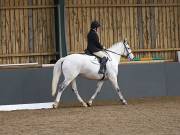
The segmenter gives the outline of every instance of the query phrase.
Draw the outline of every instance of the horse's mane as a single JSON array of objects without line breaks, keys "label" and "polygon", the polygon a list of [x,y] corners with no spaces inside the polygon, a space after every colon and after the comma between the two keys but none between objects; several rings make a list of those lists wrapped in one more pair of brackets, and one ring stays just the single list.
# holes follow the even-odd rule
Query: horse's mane
[{"label": "horse's mane", "polygon": [[107,49],[112,50],[116,50],[117,48],[117,46],[118,48],[121,43],[122,45],[122,42],[116,42],[118,43],[114,43],[110,48]]}]

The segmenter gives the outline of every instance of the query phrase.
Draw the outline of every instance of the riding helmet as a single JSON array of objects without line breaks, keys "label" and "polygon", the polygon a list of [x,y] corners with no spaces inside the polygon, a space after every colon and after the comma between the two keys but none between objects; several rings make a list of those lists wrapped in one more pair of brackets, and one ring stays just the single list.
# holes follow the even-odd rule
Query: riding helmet
[{"label": "riding helmet", "polygon": [[96,29],[96,28],[100,27],[100,23],[97,21],[93,21],[91,24],[91,29]]}]

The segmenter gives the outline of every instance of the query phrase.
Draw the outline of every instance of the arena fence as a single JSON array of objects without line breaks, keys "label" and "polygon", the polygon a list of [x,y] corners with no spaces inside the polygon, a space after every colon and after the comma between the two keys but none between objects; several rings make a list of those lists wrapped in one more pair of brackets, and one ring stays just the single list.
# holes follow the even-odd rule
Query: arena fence
[{"label": "arena fence", "polygon": [[67,44],[69,49],[69,53],[82,52],[86,48],[87,44],[86,37],[89,30],[91,21],[94,20],[100,21],[102,25],[100,36],[100,39],[103,45],[107,47],[111,46],[114,43],[122,40],[127,37],[130,45],[135,53],[137,57],[160,57],[166,59],[176,59],[176,51],[180,50],[180,1],[178,0],[65,0],[66,22],[66,26]]},{"label": "arena fence", "polygon": [[[108,47],[114,43],[127,38],[137,58],[138,57],[161,57],[165,59],[176,59],[176,51],[180,50],[180,42],[179,38],[180,34],[180,4],[179,0],[105,0],[64,0],[65,2],[66,36],[68,48],[68,52],[71,53],[82,52],[86,47],[86,36],[88,32],[90,24],[92,20],[97,20],[101,22],[102,26],[100,37],[102,44]],[[27,63],[49,63],[51,59],[54,59],[59,52],[56,48],[56,44],[59,44],[55,30],[55,22],[56,6],[58,6],[54,3],[61,0],[1,0],[0,3],[0,64]],[[65,34],[61,32],[61,36]],[[61,19],[60,21],[65,21]]]},{"label": "arena fence", "polygon": [[[28,109],[36,107],[39,108],[50,108],[55,98],[51,96],[51,91],[52,73],[53,67],[47,67],[39,68],[32,68],[8,69],[4,69],[0,70],[0,81],[1,83],[0,88],[1,92],[0,97],[0,109],[11,110],[15,107],[18,107],[24,109]],[[173,63],[136,64],[121,64],[119,67],[118,82],[123,94],[126,99],[137,98],[149,97],[166,96],[180,96],[180,84],[179,82],[180,78],[180,74],[179,70],[180,68],[180,64],[172,62]],[[77,77],[77,85],[79,93],[85,101],[88,101],[89,99],[95,91],[97,82],[96,80],[88,80],[81,77]],[[119,101],[119,97],[109,81],[106,81],[103,86],[101,91],[95,100],[95,102],[100,101],[110,101],[115,100]],[[65,104],[70,103],[72,107],[73,103],[77,103],[80,105],[74,93],[69,86],[63,93],[61,103]],[[34,103],[48,103],[46,104],[39,104],[31,105]],[[12,106],[10,105],[23,104],[19,106]],[[1,105],[9,105],[7,106],[1,107]],[[27,103],[29,105],[23,105]]]},{"label": "arena fence", "polygon": [[0,0],[0,64],[27,63],[35,62],[42,63],[47,63],[56,56],[55,41],[55,27],[54,10],[55,6],[53,0]]}]

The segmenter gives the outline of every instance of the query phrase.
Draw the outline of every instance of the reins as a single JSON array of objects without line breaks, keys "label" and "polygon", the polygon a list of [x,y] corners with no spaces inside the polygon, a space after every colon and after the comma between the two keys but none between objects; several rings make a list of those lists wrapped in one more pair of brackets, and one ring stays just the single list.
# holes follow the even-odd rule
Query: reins
[{"label": "reins", "polygon": [[[117,55],[122,55],[120,54],[115,52],[107,49],[103,49],[106,51],[113,53]],[[126,46],[124,42],[123,44],[125,48],[124,52],[126,50],[128,52],[127,56],[131,55],[130,54],[128,51],[127,47]]]},{"label": "reins", "polygon": [[109,50],[107,49],[103,49],[106,51],[113,53],[117,55],[122,55],[120,54]]}]

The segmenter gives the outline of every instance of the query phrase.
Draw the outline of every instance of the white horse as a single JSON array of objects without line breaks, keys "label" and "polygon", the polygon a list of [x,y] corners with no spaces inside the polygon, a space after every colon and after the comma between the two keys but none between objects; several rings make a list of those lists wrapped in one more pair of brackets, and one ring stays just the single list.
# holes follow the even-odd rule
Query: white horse
[{"label": "white horse", "polygon": [[[107,69],[106,72],[105,77],[102,81],[103,75],[98,73],[100,66],[100,65],[96,57],[95,56],[91,56],[84,54],[72,54],[62,58],[57,61],[54,67],[53,73],[52,88],[52,96],[55,96],[56,92],[57,89],[59,90],[58,91],[56,99],[53,105],[54,108],[57,108],[59,104],[60,99],[63,92],[70,83],[71,83],[72,89],[76,95],[78,100],[82,103],[84,107],[91,106],[93,101],[97,95],[100,91],[105,79],[106,80],[109,79],[118,93],[120,100],[123,104],[127,104],[127,102],[124,98],[122,94],[118,85],[117,77],[118,73],[118,65],[120,61],[121,55],[127,56],[131,61],[134,57],[134,56],[126,40],[125,41],[116,43],[113,46],[106,50],[109,59],[106,64]],[[97,87],[95,92],[87,103],[85,103],[79,94],[77,89],[76,82],[76,77],[79,75],[89,79],[98,80]],[[58,86],[60,87],[57,88],[60,76],[62,71],[64,76],[64,81]]]}]

